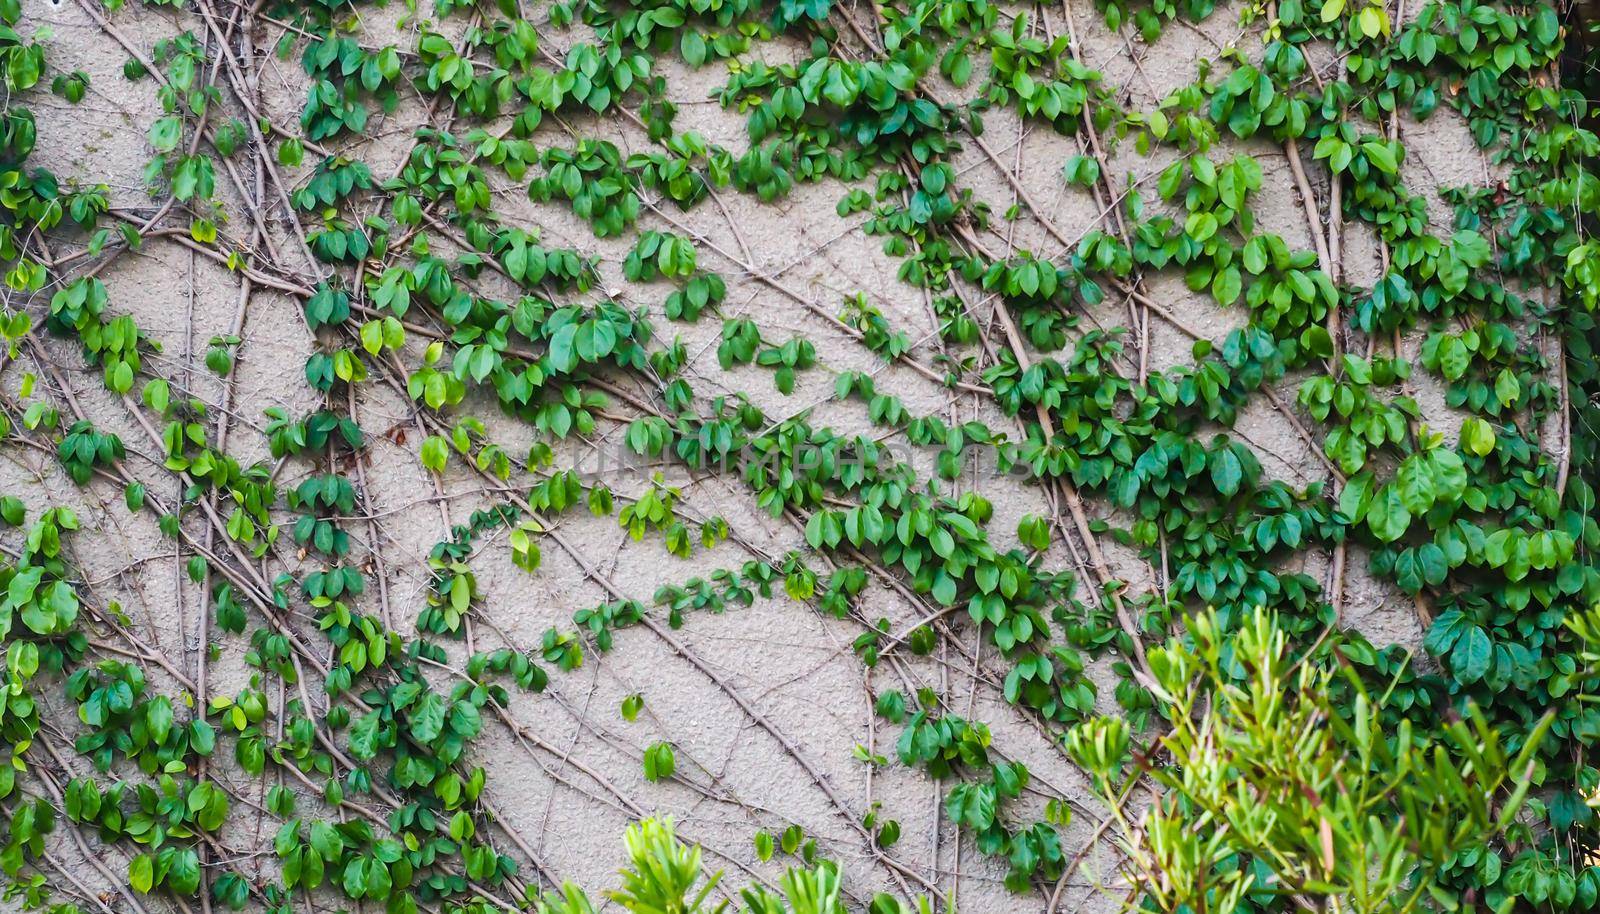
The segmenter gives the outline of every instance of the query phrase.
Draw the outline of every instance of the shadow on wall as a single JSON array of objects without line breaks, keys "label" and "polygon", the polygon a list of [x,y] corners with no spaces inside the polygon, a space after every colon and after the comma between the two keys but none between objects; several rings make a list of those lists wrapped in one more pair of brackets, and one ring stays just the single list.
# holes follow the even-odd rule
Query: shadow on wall
[{"label": "shadow on wall", "polygon": [[1592,130],[1600,128],[1600,0],[1567,0],[1561,4],[1563,23],[1567,33],[1562,62],[1562,78],[1564,83],[1579,89],[1589,101],[1585,125]]}]

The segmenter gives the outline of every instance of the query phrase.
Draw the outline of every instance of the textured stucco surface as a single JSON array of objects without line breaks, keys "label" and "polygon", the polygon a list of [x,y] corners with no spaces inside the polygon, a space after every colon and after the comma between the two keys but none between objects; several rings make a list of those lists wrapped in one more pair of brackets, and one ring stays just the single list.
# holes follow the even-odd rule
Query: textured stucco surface
[{"label": "textured stucco surface", "polygon": [[[849,647],[860,626],[820,616],[781,596],[718,615],[689,615],[674,646],[642,626],[620,633],[614,649],[511,705],[521,734],[491,721],[473,752],[489,773],[488,797],[556,875],[606,886],[620,858],[622,828],[640,812],[671,814],[734,884],[776,877],[780,864],[756,861],[752,833],[798,823],[844,866],[858,900],[895,882],[851,824],[875,807],[904,827],[888,857],[954,897],[966,914],[1045,910],[1046,894],[1010,895],[1000,883],[1005,868],[957,838],[940,810],[943,787],[895,763],[874,771],[853,758],[857,745],[892,757],[898,729],[872,717],[869,688],[932,686],[993,730],[996,750],[1026,763],[1034,779],[1017,812],[1037,816],[1048,796],[1072,799],[1077,817],[1064,834],[1069,854],[1089,840],[1099,817],[1082,778],[1044,732],[1001,698],[1004,665],[959,616],[937,653],[866,671]],[[895,327],[924,342],[935,331],[921,293],[894,278],[898,262],[833,207],[845,189],[832,182],[803,186],[771,206],[736,194],[673,219],[701,240],[700,263],[728,279],[727,314],[752,316],[773,340],[800,334],[816,342],[820,363],[782,397],[762,369],[718,370],[715,320],[661,327],[686,339],[699,393],[743,391],[774,417],[813,407],[814,420],[848,432],[869,430],[864,406],[830,400],[836,371],[868,370],[914,414],[935,413],[1010,427],[992,406],[882,363],[835,327],[747,275],[731,252],[832,313],[846,295],[864,291]],[[69,503],[86,522],[72,551],[94,596],[121,604],[138,639],[184,670],[194,663],[202,595],[149,514],[129,515],[112,486],[74,487],[53,461],[27,451],[0,449],[0,489],[34,504]],[[118,208],[151,209],[142,174],[151,153],[144,133],[159,110],[151,81],[125,81],[125,54],[74,1],[25,0],[24,32],[49,29],[51,72],[87,70],[93,88],[77,107],[37,92],[38,162],[65,177],[107,183]],[[366,572],[382,568],[399,629],[408,634],[427,589],[426,555],[448,528],[496,500],[477,477],[456,466],[436,485],[419,465],[412,405],[380,382],[361,384],[355,410],[369,437],[366,493],[373,522],[351,524]],[[237,276],[179,246],[155,238],[104,272],[114,311],[129,313],[164,347],[155,369],[202,402],[222,403],[225,383],[201,364],[209,338],[228,332],[241,301]],[[634,544],[612,519],[568,513],[559,530],[622,590],[647,603],[657,587],[803,546],[802,532],[761,512],[738,480],[677,476],[686,516],[727,518],[738,540],[676,560],[651,539]],[[244,463],[266,458],[263,409],[278,406],[297,416],[319,404],[300,372],[313,341],[292,298],[257,288],[251,295],[231,388],[230,448]],[[472,561],[485,601],[476,646],[536,647],[543,630],[608,597],[561,548],[545,543],[543,567],[533,575],[514,567],[504,536],[484,538]],[[1173,25],[1154,46],[1109,34],[1086,2],[1075,12],[1085,56],[1134,108],[1155,102],[1231,44],[1257,54],[1258,36],[1227,6],[1199,26]],[[1099,211],[1087,193],[1063,187],[1061,167],[1078,143],[995,110],[987,115],[986,141],[1069,234],[1091,229]],[[522,185],[497,186],[496,210],[554,243],[601,255],[607,284],[631,305],[658,303],[668,287],[625,283],[620,266],[633,238],[599,240],[561,204],[529,204]],[[133,471],[169,498],[178,492],[149,439],[68,342],[48,343],[61,376],[101,427],[123,436]],[[1426,124],[1400,125],[1411,151],[1405,176],[1416,189],[1482,182],[1488,167],[1453,114],[1443,110]],[[1302,485],[1325,475],[1320,463],[1285,419],[1260,399],[1233,433],[1256,449],[1267,474]],[[717,66],[667,72],[680,127],[737,150],[746,145],[742,117],[706,99],[726,76]],[[1379,641],[1416,642],[1419,627],[1411,601],[1371,583],[1358,550],[1351,552],[1345,619]],[[1307,223],[1281,150],[1261,143],[1236,150],[1260,160],[1266,177],[1256,208],[1264,227],[1308,248]],[[426,108],[408,89],[401,106],[349,149],[382,177],[393,172]],[[1149,277],[1148,292],[1194,329],[1218,338],[1245,318],[1188,292],[1178,275]],[[1006,478],[964,479],[996,505],[990,534],[1008,546],[1021,515],[1050,513],[1042,492]],[[305,85],[296,48],[285,61],[263,54],[257,75],[276,121],[296,124]],[[141,49],[196,25],[186,14],[132,4],[109,17]],[[970,147],[958,159],[962,179],[1002,214],[1016,196],[989,158]],[[1114,906],[1093,884],[1108,871],[1110,848],[1098,849],[1061,896],[1061,911]],[[533,433],[477,396],[455,410],[480,417],[508,452],[525,453]],[[900,631],[927,613],[874,580],[862,608]],[[659,739],[674,742],[687,784],[645,782],[640,753]],[[221,637],[212,688],[226,694],[248,683],[242,638]],[[1152,314],[1151,367],[1188,360],[1190,339]],[[1373,242],[1353,227],[1346,235],[1346,280],[1366,283],[1380,267]],[[559,446],[557,467],[615,450],[621,427],[604,422],[594,439]],[[1025,214],[1006,230],[1016,246],[1054,256],[1061,245]],[[1144,180],[1170,160],[1139,155],[1128,142],[1111,152],[1112,169]],[[1440,392],[1420,376],[1410,382],[1431,426],[1455,434]],[[1135,592],[1151,586],[1151,569],[1108,542],[1107,555]],[[612,121],[587,119],[572,126],[636,150],[644,138]],[[408,42],[390,26],[402,9],[363,11],[371,43]],[[251,218],[227,180],[219,180],[230,232],[248,238]],[[234,847],[263,846],[255,813],[239,803]],[[1089,315],[1084,326],[1127,324],[1120,298]],[[279,206],[265,216],[288,260],[296,249]],[[252,802],[263,787],[224,768],[215,774]],[[8,364],[0,383],[15,398],[33,364]],[[625,723],[617,707],[632,692],[646,699],[638,721]],[[111,873],[125,871],[124,852],[93,847]],[[80,851],[58,834],[51,849],[81,867]],[[292,486],[311,466],[290,460],[279,479]],[[1435,230],[1448,233],[1449,211],[1435,198]],[[1111,709],[1109,670],[1096,667],[1104,705]],[[795,50],[774,43],[753,52],[775,59]],[[175,682],[153,667],[152,683],[177,695]],[[1276,392],[1291,404],[1299,378],[1289,377]],[[563,144],[559,127],[549,126],[534,141]],[[1070,568],[1072,558],[1057,544],[1049,565]],[[1322,576],[1326,557],[1305,556],[1306,571]],[[637,228],[672,228],[647,210]],[[269,28],[255,43],[269,50],[282,33]],[[638,491],[644,479],[614,480],[618,491]],[[25,304],[42,315],[50,289]],[[102,875],[84,866],[83,880],[102,889]],[[1061,31],[1060,9],[1047,9],[1044,21]],[[796,747],[803,766],[768,729]]]}]

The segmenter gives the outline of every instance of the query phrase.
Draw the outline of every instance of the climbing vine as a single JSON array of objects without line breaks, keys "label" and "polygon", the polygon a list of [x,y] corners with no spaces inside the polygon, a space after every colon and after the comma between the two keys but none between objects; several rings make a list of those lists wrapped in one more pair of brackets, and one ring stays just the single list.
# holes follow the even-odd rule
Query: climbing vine
[{"label": "climbing vine", "polygon": [[[386,911],[595,910],[504,813],[488,739],[507,739],[532,760],[567,757],[514,710],[524,700],[570,709],[560,685],[588,663],[627,667],[626,629],[661,641],[806,774],[846,831],[836,848],[768,809],[738,866],[797,857],[780,879],[736,896],[752,912],[953,910],[952,885],[912,864],[900,811],[870,788],[880,769],[912,769],[938,785],[942,821],[1000,870],[1006,889],[1057,905],[1108,828],[1119,827],[1133,906],[1178,911],[1593,910],[1600,892],[1592,745],[1600,736],[1591,615],[1600,598],[1595,492],[1600,188],[1579,21],[1549,5],[1328,3],[1097,2],[1089,7],[913,0],[848,7],[823,0],[518,4],[441,0],[430,7],[150,0],[171,32],[145,47],[123,27],[143,10],[80,0],[74,13],[126,60],[120,91],[148,95],[140,178],[60,178],[37,165],[34,104],[84,105],[105,87],[33,30],[13,0],[2,2],[4,351],[0,427],[6,450],[42,455],[103,524],[152,520],[200,612],[171,656],[89,577],[80,510],[5,493],[0,634],[8,646],[0,712],[0,870],[23,907],[66,911],[383,905]],[[681,636],[693,616],[730,628],[780,595],[845,630],[868,692],[865,804],[842,795],[796,740]],[[926,315],[912,327],[883,288],[821,301],[752,251],[732,207],[805,207],[832,193],[840,231],[875,241]],[[138,323],[113,266],[158,247],[225,270],[241,287],[233,325],[182,352]],[[725,892],[671,825],[598,772],[588,788],[635,819],[616,903],[631,911],[711,911]],[[306,341],[296,403],[247,418],[233,408],[253,295],[292,300]],[[558,558],[606,595],[528,638],[503,626],[481,560],[502,551],[519,574],[542,576]],[[403,590],[370,473],[392,445],[430,490],[445,531]],[[1145,97],[1090,66],[1086,35],[1112,41],[1140,72],[1144,53],[1230,16],[1244,28],[1168,93]],[[615,738],[646,791],[731,796],[686,734]],[[1087,780],[1094,797],[1049,785],[947,683],[955,651],[980,690]],[[632,593],[566,525],[585,512],[622,540],[698,566]],[[1484,164],[1484,182],[1420,191],[1422,125],[1457,119]],[[1412,643],[1375,643],[1349,611],[1357,574],[1381,584]],[[698,499],[707,478],[793,536],[775,548]],[[1269,218],[1264,149],[1285,159],[1303,226]],[[1267,422],[1304,445],[1311,473],[1281,474],[1250,430]],[[296,118],[276,119],[260,72],[273,53],[296,72]],[[677,81],[692,82],[734,130],[691,129]],[[894,891],[866,896],[831,857],[861,853]],[[1023,176],[1023,136],[1040,127],[1068,154]],[[987,467],[1040,505],[1016,521],[981,479]],[[1171,303],[1180,290],[1231,320],[1196,331]],[[646,688],[621,701],[627,733],[658,724]],[[1070,195],[1096,214],[1070,231],[1042,201]],[[1240,785],[1291,796],[1269,829]],[[1315,735],[1320,767],[1294,769],[1272,755]],[[448,487],[466,478],[488,499],[460,522]],[[640,474],[586,473],[577,454],[597,450]],[[1016,150],[995,149],[999,125],[1021,125]],[[1131,804],[1155,797],[1142,829]]]}]

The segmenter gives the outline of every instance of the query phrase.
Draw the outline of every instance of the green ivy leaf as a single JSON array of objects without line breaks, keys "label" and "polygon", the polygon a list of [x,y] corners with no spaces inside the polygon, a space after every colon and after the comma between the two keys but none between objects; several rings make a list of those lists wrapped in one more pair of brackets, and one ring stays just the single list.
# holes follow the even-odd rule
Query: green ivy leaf
[{"label": "green ivy leaf", "polygon": [[647,780],[654,782],[670,778],[675,770],[675,754],[671,745],[664,742],[658,742],[647,748],[644,754],[643,763],[644,774]]},{"label": "green ivy leaf", "polygon": [[1398,486],[1392,483],[1383,486],[1366,511],[1366,521],[1372,533],[1382,542],[1392,542],[1399,539],[1408,529],[1412,516],[1401,495]]},{"label": "green ivy leaf", "polygon": [[1457,681],[1463,684],[1469,684],[1479,681],[1488,671],[1492,661],[1492,642],[1487,632],[1481,626],[1472,626],[1455,643],[1451,656],[1451,666]]},{"label": "green ivy leaf", "polygon": [[152,856],[148,854],[140,854],[131,858],[128,869],[129,881],[130,886],[136,891],[147,895],[152,890],[154,879],[154,861]]}]

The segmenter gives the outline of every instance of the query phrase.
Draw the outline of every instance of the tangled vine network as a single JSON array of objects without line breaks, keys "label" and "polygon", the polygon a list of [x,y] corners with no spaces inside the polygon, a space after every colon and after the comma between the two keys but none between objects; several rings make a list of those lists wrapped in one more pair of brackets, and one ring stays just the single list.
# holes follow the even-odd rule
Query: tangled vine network
[{"label": "tangled vine network", "polygon": [[[1596,525],[1600,180],[1584,8],[1473,0],[1093,0],[560,0],[133,0],[0,0],[3,75],[0,552],[1,908],[58,912],[297,911],[799,914],[1026,911],[1600,911],[1600,525]],[[810,700],[855,708],[842,740],[817,740],[793,709],[737,655],[762,641],[838,658]],[[102,149],[64,139],[113,102],[140,116]],[[837,243],[887,270],[871,288],[816,267]],[[601,714],[577,684],[599,667],[628,683]],[[701,711],[672,707],[666,681],[688,683]],[[509,599],[496,578],[560,584]],[[118,568],[105,555],[119,543],[149,546]],[[741,775],[714,759],[755,747]]]}]

